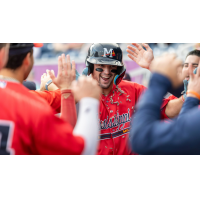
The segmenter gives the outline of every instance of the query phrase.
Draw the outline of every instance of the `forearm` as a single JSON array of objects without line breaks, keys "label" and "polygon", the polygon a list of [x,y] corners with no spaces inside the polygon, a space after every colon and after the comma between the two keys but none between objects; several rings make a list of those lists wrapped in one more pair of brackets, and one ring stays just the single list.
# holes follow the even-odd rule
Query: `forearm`
[{"label": "forearm", "polygon": [[77,119],[77,115],[76,110],[74,97],[72,93],[71,94],[71,90],[62,90],[61,93],[61,118],[71,124],[74,129]]},{"label": "forearm", "polygon": [[169,118],[173,118],[178,116],[180,112],[183,105],[183,101],[181,96],[180,98],[172,100],[170,100],[166,106],[165,113]]},{"label": "forearm", "polygon": [[75,127],[73,132],[75,136],[76,135],[83,137],[85,141],[85,145],[84,150],[82,154],[88,155],[89,154],[96,154],[97,150],[98,140],[99,130],[100,132],[99,125],[98,113],[99,111],[99,101],[93,98],[84,98],[80,101],[80,105],[79,116]]}]

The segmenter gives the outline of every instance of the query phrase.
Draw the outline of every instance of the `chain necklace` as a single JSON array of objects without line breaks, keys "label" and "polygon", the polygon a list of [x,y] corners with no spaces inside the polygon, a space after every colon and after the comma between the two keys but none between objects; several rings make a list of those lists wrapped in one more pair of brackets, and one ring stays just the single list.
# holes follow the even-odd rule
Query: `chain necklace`
[{"label": "chain necklace", "polygon": [[0,75],[0,79],[9,81],[14,82],[18,82],[18,83],[20,82],[16,79],[6,76]]}]

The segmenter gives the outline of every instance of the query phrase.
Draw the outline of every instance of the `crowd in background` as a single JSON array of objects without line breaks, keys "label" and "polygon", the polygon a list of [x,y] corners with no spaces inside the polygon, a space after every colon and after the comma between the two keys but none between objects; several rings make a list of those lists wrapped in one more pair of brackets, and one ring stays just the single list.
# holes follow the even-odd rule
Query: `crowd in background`
[{"label": "crowd in background", "polygon": [[[35,59],[43,60],[48,59],[52,59],[56,58],[62,53],[69,54],[71,58],[82,60],[84,60],[87,54],[89,46],[92,44],[90,43],[44,43],[43,47],[39,49],[35,47],[34,54]],[[191,43],[148,43],[149,45],[152,49],[155,57],[167,52],[170,53],[177,53],[180,58],[184,59],[184,56],[188,53],[186,52],[193,50],[194,48],[199,49],[200,49],[200,45],[199,43],[195,44]],[[124,54],[126,54],[126,51],[127,45],[130,45],[130,43],[118,43],[120,46]]]}]

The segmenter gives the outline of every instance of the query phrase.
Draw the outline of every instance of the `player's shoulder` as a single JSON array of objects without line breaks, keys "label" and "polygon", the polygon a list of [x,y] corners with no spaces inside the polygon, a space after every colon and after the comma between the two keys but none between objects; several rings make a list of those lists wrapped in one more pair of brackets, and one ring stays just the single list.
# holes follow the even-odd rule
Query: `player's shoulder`
[{"label": "player's shoulder", "polygon": [[36,111],[39,110],[44,110],[44,106],[46,106],[48,110],[48,108],[47,103],[41,98],[31,93],[30,90],[29,90],[21,84],[12,82],[7,82],[7,84],[6,88],[4,88],[7,93],[10,97],[10,101],[14,101],[17,106],[25,108],[23,110],[27,108],[31,108]]},{"label": "player's shoulder", "polygon": [[178,98],[170,93],[167,93],[164,97],[164,99],[169,100],[177,99]]},{"label": "player's shoulder", "polygon": [[136,88],[137,89],[138,88],[145,89],[146,87],[140,84],[134,82],[123,80],[122,80],[119,85],[119,87],[124,88],[128,88],[126,87],[132,88]]}]

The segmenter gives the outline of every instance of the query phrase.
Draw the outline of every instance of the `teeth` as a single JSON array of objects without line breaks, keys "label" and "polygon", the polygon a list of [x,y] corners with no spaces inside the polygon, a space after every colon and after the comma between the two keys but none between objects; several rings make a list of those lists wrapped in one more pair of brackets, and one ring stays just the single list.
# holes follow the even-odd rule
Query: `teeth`
[{"label": "teeth", "polygon": [[111,78],[109,77],[103,77],[102,75],[102,78]]}]

